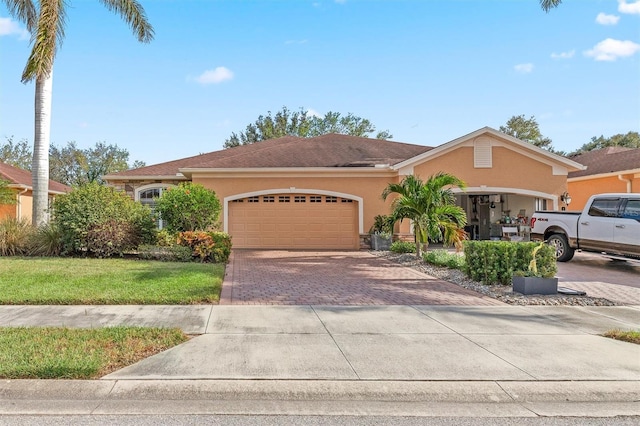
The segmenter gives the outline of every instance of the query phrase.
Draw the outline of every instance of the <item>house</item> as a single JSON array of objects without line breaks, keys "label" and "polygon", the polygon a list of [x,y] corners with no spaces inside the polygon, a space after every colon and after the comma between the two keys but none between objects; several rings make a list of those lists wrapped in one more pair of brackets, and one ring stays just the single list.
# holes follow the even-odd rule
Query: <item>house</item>
[{"label": "house", "polygon": [[[335,134],[330,134],[312,138],[283,137],[113,174],[103,177],[110,184],[125,191],[135,199],[153,206],[154,200],[168,187],[189,180],[214,190],[222,202],[222,228],[232,235],[234,248],[356,249],[366,245],[365,240],[376,215],[390,213],[391,200],[383,201],[380,194],[390,182],[399,182],[406,175],[414,174],[424,179],[440,171],[451,173],[464,180],[469,185],[465,192],[457,191],[457,202],[467,211],[473,237],[487,239],[501,235],[501,228],[495,224],[507,215],[515,218],[520,214],[522,222],[537,208],[559,208],[559,196],[567,190],[566,181],[569,172],[583,170],[583,166],[490,128],[486,127],[437,147],[433,147]],[[403,221],[396,229],[397,236],[405,237],[411,233],[409,221]]]},{"label": "house", "polygon": [[[16,200],[16,204],[6,205],[0,205],[0,220],[7,217],[22,219],[31,221],[32,217],[32,202],[33,198],[32,175],[30,171],[15,167],[5,163],[0,162],[0,180],[7,182],[9,189],[15,192]],[[50,201],[57,195],[66,193],[71,191],[71,187],[55,181],[49,180],[49,197]]]},{"label": "house", "polygon": [[571,196],[571,210],[582,210],[591,195],[608,192],[623,193],[640,193],[640,148],[630,148],[613,146],[598,150],[590,151],[571,157],[572,160],[584,165],[587,169],[570,172],[567,180],[568,192]]}]

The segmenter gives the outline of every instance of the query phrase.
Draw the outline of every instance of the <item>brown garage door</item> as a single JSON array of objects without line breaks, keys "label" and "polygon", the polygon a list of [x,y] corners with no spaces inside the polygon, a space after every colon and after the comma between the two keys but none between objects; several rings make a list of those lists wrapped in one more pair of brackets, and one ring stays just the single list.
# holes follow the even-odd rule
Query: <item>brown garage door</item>
[{"label": "brown garage door", "polygon": [[278,194],[250,197],[229,202],[229,230],[235,248],[317,249],[355,249],[359,247],[357,201],[330,196],[307,194]]}]

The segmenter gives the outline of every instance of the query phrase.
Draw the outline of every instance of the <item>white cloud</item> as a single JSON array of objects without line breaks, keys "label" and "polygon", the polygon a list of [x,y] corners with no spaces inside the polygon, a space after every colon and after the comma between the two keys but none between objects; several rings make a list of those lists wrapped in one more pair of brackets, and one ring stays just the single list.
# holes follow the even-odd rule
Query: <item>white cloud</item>
[{"label": "white cloud", "polygon": [[640,14],[640,0],[636,1],[632,3],[628,3],[624,0],[619,0],[618,3],[619,3],[618,10],[619,12],[627,14]]},{"label": "white cloud", "polygon": [[234,75],[232,71],[225,67],[218,67],[214,69],[206,71],[194,79],[199,83],[204,85],[211,84],[218,84],[223,82],[229,80],[233,79]]},{"label": "white cloud", "polygon": [[584,52],[585,56],[592,57],[597,61],[614,61],[620,57],[626,57],[631,56],[640,50],[640,44],[638,44],[628,40],[624,41],[608,38],[595,45],[593,49]]},{"label": "white cloud", "polygon": [[523,64],[519,64],[514,66],[514,68],[517,72],[524,73],[522,74],[530,73],[533,71],[534,65],[531,63],[525,63]]},{"label": "white cloud", "polygon": [[306,115],[308,117],[317,117],[321,118],[323,117],[320,113],[313,109],[308,107]]},{"label": "white cloud", "polygon": [[551,58],[556,59],[568,59],[572,58],[575,54],[575,50],[572,50],[567,52],[555,53],[555,52],[551,54]]},{"label": "white cloud", "polygon": [[608,15],[604,13],[599,13],[596,18],[596,22],[599,24],[604,25],[616,25],[620,19],[620,17],[615,15]]},{"label": "white cloud", "polygon": [[30,38],[29,32],[25,29],[21,27],[19,23],[9,18],[0,17],[0,36],[4,36],[17,35],[19,39],[24,40]]}]

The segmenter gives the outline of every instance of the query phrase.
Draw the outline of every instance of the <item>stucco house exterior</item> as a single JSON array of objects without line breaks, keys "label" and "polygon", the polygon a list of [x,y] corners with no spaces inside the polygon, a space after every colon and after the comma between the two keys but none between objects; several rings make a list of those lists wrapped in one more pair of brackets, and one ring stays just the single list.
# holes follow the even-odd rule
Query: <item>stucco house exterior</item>
[{"label": "stucco house exterior", "polygon": [[[32,175],[29,171],[0,162],[0,179],[8,183],[8,188],[15,192],[16,200],[16,204],[4,205],[0,205],[0,220],[7,217],[22,219],[32,221],[33,190],[32,183]],[[72,188],[57,181],[49,180],[49,199],[50,201],[58,195],[70,192]]]},{"label": "stucco house exterior", "polygon": [[[381,193],[389,183],[401,181],[404,176],[414,174],[423,179],[441,171],[456,175],[468,184],[466,191],[457,191],[457,201],[466,211],[475,238],[490,238],[501,231],[492,226],[504,216],[530,216],[535,209],[559,209],[559,196],[567,190],[567,174],[585,167],[573,161],[546,151],[490,128],[486,127],[436,147],[333,134],[313,138],[283,137],[113,174],[103,177],[109,184],[125,191],[136,200],[153,205],[153,198],[161,195],[166,188],[184,181],[192,181],[214,190],[222,202],[222,228],[232,236],[234,248],[327,249],[357,249],[365,245],[366,237],[376,215],[390,214],[392,200],[382,201]],[[398,237],[409,236],[411,231],[409,221],[403,221],[395,230]]]},{"label": "stucco house exterior", "polygon": [[571,157],[571,159],[588,167],[584,170],[573,171],[569,173],[567,181],[568,191],[572,200],[570,206],[571,210],[582,210],[591,195],[608,192],[613,193],[640,193],[640,148],[628,148],[615,146],[588,152]]}]

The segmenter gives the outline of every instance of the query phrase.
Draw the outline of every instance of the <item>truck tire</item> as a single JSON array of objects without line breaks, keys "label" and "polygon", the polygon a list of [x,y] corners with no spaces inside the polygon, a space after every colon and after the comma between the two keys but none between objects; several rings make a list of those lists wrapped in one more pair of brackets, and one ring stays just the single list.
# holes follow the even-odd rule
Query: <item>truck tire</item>
[{"label": "truck tire", "polygon": [[547,243],[555,248],[556,252],[556,257],[557,261],[562,262],[566,262],[571,260],[574,256],[575,250],[569,246],[568,240],[565,235],[561,234],[553,234],[547,239]]}]

